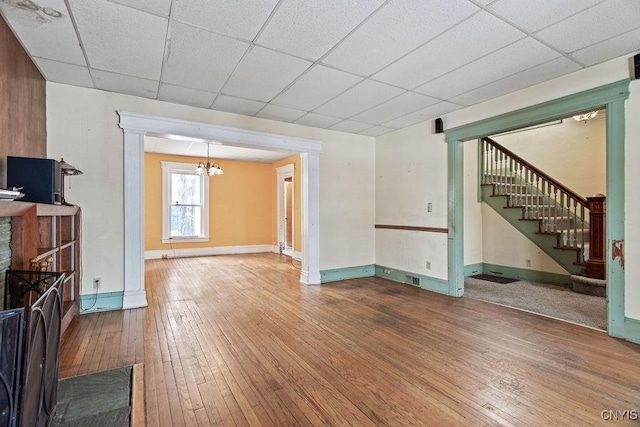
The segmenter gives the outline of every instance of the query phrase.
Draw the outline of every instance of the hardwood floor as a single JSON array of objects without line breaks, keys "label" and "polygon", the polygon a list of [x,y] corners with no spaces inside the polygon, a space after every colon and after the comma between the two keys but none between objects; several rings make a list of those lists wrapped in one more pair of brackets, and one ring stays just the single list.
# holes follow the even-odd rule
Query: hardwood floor
[{"label": "hardwood floor", "polygon": [[471,299],[452,298],[377,278],[356,279],[317,286],[299,285],[299,271],[291,266],[288,258],[272,254],[261,254],[146,261],[148,308],[79,316],[72,322],[62,341],[60,375],[64,377],[143,362],[148,426],[240,425],[293,426],[317,425],[388,426],[428,425],[441,426],[639,425],[628,416],[623,420],[608,423],[601,415],[602,411],[640,410],[640,346],[611,338],[602,332]]}]

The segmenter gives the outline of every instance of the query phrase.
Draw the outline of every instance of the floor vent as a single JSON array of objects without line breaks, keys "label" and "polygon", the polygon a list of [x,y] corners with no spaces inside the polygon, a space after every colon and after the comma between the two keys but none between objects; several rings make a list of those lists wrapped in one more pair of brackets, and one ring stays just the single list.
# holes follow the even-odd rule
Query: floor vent
[{"label": "floor vent", "polygon": [[405,283],[411,285],[420,287],[420,278],[408,275],[406,275],[405,278]]}]

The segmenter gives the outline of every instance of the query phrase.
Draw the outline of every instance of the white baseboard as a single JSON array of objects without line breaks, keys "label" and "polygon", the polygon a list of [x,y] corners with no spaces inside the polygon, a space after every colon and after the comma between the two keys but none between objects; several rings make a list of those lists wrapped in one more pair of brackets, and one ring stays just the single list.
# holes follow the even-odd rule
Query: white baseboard
[{"label": "white baseboard", "polygon": [[145,259],[177,258],[182,257],[209,256],[216,255],[239,254],[259,253],[268,252],[272,252],[272,245],[247,245],[245,246],[231,246],[215,247],[193,248],[173,249],[153,250],[145,251]]}]

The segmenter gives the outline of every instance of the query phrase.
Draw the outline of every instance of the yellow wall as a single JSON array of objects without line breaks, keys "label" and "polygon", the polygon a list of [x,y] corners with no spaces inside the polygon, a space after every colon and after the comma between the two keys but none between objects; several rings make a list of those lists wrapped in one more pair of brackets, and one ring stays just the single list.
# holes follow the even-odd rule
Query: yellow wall
[{"label": "yellow wall", "polygon": [[[226,246],[267,245],[272,244],[272,225],[274,220],[273,201],[275,194],[273,184],[273,165],[265,163],[211,159],[221,165],[225,175],[210,177],[209,188],[210,193],[209,242],[201,243],[172,243],[174,248],[193,248]],[[157,250],[169,248],[169,244],[162,244],[162,176],[161,161],[194,163],[194,167],[202,158],[151,153],[145,153],[145,250]]]},{"label": "yellow wall", "polygon": [[302,252],[302,226],[301,203],[301,164],[300,155],[297,154],[275,162],[271,165],[273,169],[273,180],[274,184],[272,190],[274,195],[272,207],[273,222],[272,225],[272,241],[274,245],[278,245],[278,225],[277,202],[277,187],[278,185],[276,168],[294,163],[294,177],[293,175],[294,186],[294,251],[298,252]]}]

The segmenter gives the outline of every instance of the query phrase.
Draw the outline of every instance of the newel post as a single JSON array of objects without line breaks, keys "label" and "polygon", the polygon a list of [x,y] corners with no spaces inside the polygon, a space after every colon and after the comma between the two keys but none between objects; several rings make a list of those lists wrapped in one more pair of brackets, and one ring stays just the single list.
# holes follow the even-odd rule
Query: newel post
[{"label": "newel post", "polygon": [[586,273],[587,277],[601,279],[605,279],[605,237],[606,197],[601,194],[597,194],[587,198],[590,213],[589,228],[589,258],[586,264]]}]

